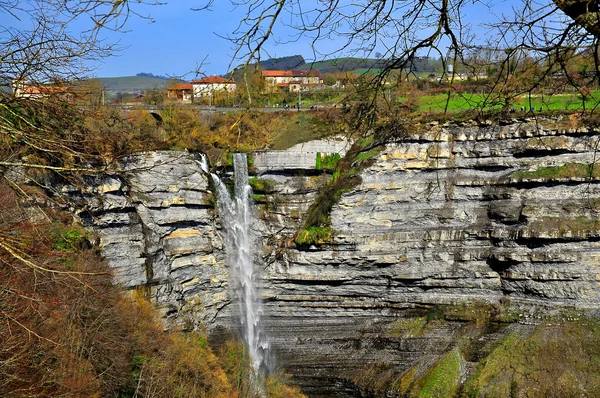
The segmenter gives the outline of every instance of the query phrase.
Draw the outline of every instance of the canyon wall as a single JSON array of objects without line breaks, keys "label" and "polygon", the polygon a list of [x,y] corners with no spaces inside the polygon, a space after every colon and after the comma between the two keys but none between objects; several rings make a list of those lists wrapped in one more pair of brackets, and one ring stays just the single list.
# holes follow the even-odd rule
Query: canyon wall
[{"label": "canyon wall", "polygon": [[[416,366],[431,364],[454,347],[457,335],[466,333],[461,320],[436,323],[417,335],[396,332],[399,322],[426,314],[443,305],[487,305],[510,309],[514,322],[499,329],[526,328],[541,316],[566,307],[593,309],[600,305],[600,225],[597,214],[600,204],[600,173],[594,167],[600,135],[585,128],[570,128],[571,121],[514,120],[503,125],[467,123],[427,124],[374,153],[372,164],[361,172],[362,183],[343,194],[331,212],[332,241],[297,246],[293,240],[312,201],[319,200],[318,187],[333,177],[327,172],[315,169],[316,154],[345,153],[351,144],[343,139],[305,143],[285,151],[261,151],[253,154],[254,174],[273,183],[267,192],[255,195],[258,221],[253,227],[259,239],[256,261],[261,271],[266,327],[277,361],[310,396],[360,396],[354,382],[376,365],[400,374]],[[220,226],[209,184],[195,154],[164,151],[138,155],[125,162],[126,174],[99,178],[77,199],[80,217],[97,233],[99,246],[115,271],[116,280],[127,287],[143,287],[156,301],[168,320],[191,326],[205,325],[217,339],[238,328],[237,309],[229,293]],[[482,340],[468,360],[465,372],[503,332],[493,329],[477,336]]]}]

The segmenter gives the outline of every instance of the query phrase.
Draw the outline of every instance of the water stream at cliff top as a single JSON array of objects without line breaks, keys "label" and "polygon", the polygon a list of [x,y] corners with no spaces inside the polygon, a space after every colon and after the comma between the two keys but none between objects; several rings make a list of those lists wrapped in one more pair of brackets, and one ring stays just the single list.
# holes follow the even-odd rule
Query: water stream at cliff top
[{"label": "water stream at cliff top", "polygon": [[[250,225],[254,221],[252,191],[248,181],[248,171],[246,154],[236,152],[233,156],[234,168],[234,194],[232,198],[227,188],[217,175],[210,173],[216,192],[219,211],[222,223],[226,231],[225,246],[228,266],[230,267],[230,284],[240,306],[241,325],[253,372],[252,383],[257,393],[264,396],[264,374],[267,368],[268,349],[269,345],[261,325],[262,301],[257,291],[256,282],[257,274],[254,269],[253,254],[254,241]],[[208,161],[203,154],[201,165],[204,172],[209,173]]]}]

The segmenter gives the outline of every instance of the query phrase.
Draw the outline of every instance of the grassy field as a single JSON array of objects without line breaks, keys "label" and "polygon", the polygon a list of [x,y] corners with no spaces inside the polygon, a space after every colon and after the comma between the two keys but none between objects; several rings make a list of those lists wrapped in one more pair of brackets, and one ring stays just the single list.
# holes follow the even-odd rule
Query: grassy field
[{"label": "grassy field", "polygon": [[[523,106],[526,111],[533,107],[536,110],[575,110],[590,109],[600,104],[600,90],[594,90],[591,94],[584,102],[581,96],[575,93],[560,94],[551,96],[534,95],[520,98],[513,105],[519,112]],[[448,112],[457,112],[475,109],[482,109],[489,110],[498,109],[499,106],[486,105],[486,96],[481,94],[451,95],[448,105]],[[431,96],[424,96],[419,99],[419,111],[433,113],[443,112],[449,97],[443,94]]]}]

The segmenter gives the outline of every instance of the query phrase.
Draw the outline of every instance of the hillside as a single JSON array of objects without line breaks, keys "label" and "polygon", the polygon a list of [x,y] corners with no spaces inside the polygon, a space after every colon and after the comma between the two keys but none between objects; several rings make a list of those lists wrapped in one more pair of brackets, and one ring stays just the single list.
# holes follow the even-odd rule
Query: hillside
[{"label": "hillside", "polygon": [[276,58],[272,58],[268,60],[260,62],[262,68],[268,70],[278,70],[276,69],[285,70],[300,69],[304,69],[303,67],[306,63],[304,58],[300,55],[291,56]]},{"label": "hillside", "polygon": [[115,77],[97,78],[96,80],[100,82],[106,89],[108,95],[120,93],[125,93],[138,94],[143,92],[146,90],[154,88],[164,89],[168,87],[171,81],[166,79],[146,76],[126,76],[122,77]]},{"label": "hillside", "polygon": [[321,61],[308,63],[299,66],[298,69],[315,69],[320,71],[323,73],[328,73],[349,72],[361,69],[362,70],[378,70],[384,62],[382,60],[367,58],[344,57]]},{"label": "hillside", "polygon": [[[379,72],[387,60],[372,58],[344,57],[314,62],[305,62],[303,56],[297,55],[288,57],[270,59],[261,63],[262,69],[280,69],[284,70],[299,69],[311,69],[318,70],[324,73],[352,72],[359,74]],[[411,69],[415,72],[436,72],[441,66],[439,61],[426,57],[417,57],[413,60]]]}]

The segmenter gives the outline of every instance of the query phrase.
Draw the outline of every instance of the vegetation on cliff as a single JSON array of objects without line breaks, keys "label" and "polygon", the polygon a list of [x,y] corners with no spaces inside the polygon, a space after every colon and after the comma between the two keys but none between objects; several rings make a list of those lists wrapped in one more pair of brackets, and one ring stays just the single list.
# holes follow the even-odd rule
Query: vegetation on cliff
[{"label": "vegetation on cliff", "polygon": [[[0,327],[0,395],[15,397],[35,396],[42,397],[68,396],[111,397],[249,397],[247,359],[240,343],[231,342],[213,352],[203,332],[176,330],[167,332],[150,302],[144,298],[143,291],[125,292],[113,284],[111,273],[89,241],[94,238],[72,223],[72,216],[36,203],[49,199],[38,190],[23,186],[17,187],[4,182],[0,186]],[[275,378],[268,383],[268,397],[302,397],[297,389],[290,388]]]},{"label": "vegetation on cliff", "polygon": [[516,332],[508,334],[477,366],[463,386],[462,396],[471,397],[520,396],[526,394],[540,396],[593,396],[600,389],[600,376],[596,371],[600,358],[600,324],[597,319],[576,316],[580,319],[566,320],[543,323],[530,332]]},{"label": "vegetation on cliff", "polygon": [[[57,210],[64,206],[53,188],[60,182],[81,188],[84,180],[102,172],[119,173],[117,161],[123,156],[141,150],[169,147],[151,115],[134,110],[126,117],[107,107],[85,112],[67,102],[50,98],[43,101],[19,100],[2,96],[0,104],[0,264],[0,395],[15,397],[25,396],[182,397],[248,397],[250,393],[246,354],[240,349],[231,354],[233,343],[213,350],[202,331],[171,330],[167,332],[143,291],[127,292],[112,284],[112,274],[92,243],[95,238],[76,225],[72,216]],[[266,394],[271,397],[302,397],[299,391],[282,383],[281,379],[270,377]]]},{"label": "vegetation on cliff", "polygon": [[552,180],[578,178],[583,178],[594,179],[600,177],[600,167],[595,164],[573,163],[568,163],[560,166],[539,167],[533,170],[526,170],[514,172],[510,177],[519,181],[536,180],[534,179]]},{"label": "vegetation on cliff", "polygon": [[414,397],[516,397],[525,396],[542,397],[593,396],[599,387],[600,379],[596,369],[600,359],[600,321],[595,314],[587,316],[574,311],[552,312],[542,311],[534,315],[527,311],[533,322],[514,322],[525,314],[509,305],[493,305],[482,303],[468,305],[433,308],[425,314],[399,320],[381,333],[389,339],[389,344],[409,344],[410,340],[421,340],[448,333],[452,336],[449,346],[447,340],[441,343],[438,356],[420,358],[407,368],[383,362],[367,367],[353,379],[367,397],[391,396]]}]

